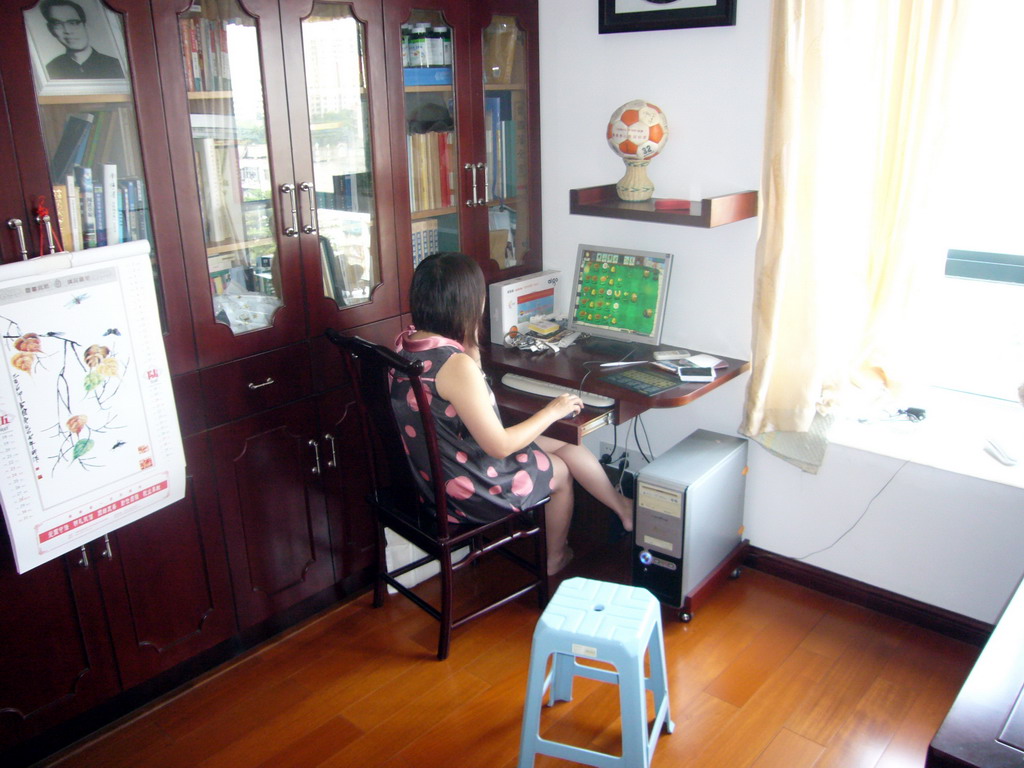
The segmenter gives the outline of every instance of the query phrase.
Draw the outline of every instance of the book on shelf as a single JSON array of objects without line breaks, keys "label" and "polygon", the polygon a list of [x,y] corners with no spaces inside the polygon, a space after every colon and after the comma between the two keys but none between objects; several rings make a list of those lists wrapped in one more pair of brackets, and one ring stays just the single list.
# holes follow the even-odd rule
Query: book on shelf
[{"label": "book on shelf", "polygon": [[414,269],[426,257],[438,252],[438,221],[433,218],[412,221],[412,238],[413,263]]},{"label": "book on shelf", "polygon": [[64,250],[73,250],[73,236],[71,230],[70,209],[67,198],[68,192],[66,183],[53,185],[53,193],[55,208],[55,224],[60,243]]},{"label": "book on shelf", "polygon": [[102,194],[106,236],[106,244],[110,245],[122,242],[121,223],[121,212],[123,207],[120,201],[117,166],[111,163],[105,163],[102,167]]},{"label": "book on shelf", "polygon": [[61,138],[50,162],[52,183],[59,184],[66,178],[67,174],[72,172],[78,158],[83,151],[91,130],[94,117],[91,113],[74,113],[67,116]]},{"label": "book on shelf", "polygon": [[83,248],[92,248],[97,246],[97,223],[95,205],[95,194],[91,168],[77,165],[74,170],[76,183],[81,200]]},{"label": "book on shelf", "polygon": [[[207,18],[200,15],[180,20],[183,62],[185,70],[187,89],[192,92],[201,91],[225,91],[231,89],[230,65],[228,51],[227,20],[219,18]],[[202,13],[202,7],[198,4],[193,4],[189,11],[193,13]]]},{"label": "book on shelf", "polygon": [[103,187],[102,178],[100,174],[95,174],[93,181],[93,190],[94,208],[96,224],[96,246],[102,246],[107,245],[107,238],[105,208],[105,199]]},{"label": "book on shelf", "polygon": [[237,145],[234,141],[206,137],[194,141],[197,154],[197,165],[200,175],[200,186],[207,241],[211,243],[240,242],[244,241],[244,229],[241,187],[241,177],[237,154]]},{"label": "book on shelf", "polygon": [[454,172],[452,132],[428,132],[407,134],[407,150],[409,166],[409,185],[411,210],[415,212],[450,207],[455,204]]},{"label": "book on shelf", "polygon": [[68,201],[71,244],[65,243],[65,247],[71,250],[78,251],[84,248],[81,200],[75,174],[71,173],[66,176],[67,203]]}]

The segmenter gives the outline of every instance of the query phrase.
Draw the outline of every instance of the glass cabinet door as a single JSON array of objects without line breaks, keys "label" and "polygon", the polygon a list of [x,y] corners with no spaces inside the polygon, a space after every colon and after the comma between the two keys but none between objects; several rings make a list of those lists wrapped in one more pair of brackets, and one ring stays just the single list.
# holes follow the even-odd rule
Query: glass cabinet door
[{"label": "glass cabinet door", "polygon": [[531,177],[529,122],[529,90],[526,61],[526,34],[512,15],[494,15],[482,34],[484,100],[483,117],[488,185],[485,194],[488,213],[489,255],[499,270],[523,264],[530,248],[531,214],[530,190],[534,182]]},{"label": "glass cabinet door", "polygon": [[367,86],[365,24],[354,16],[349,3],[316,2],[301,24],[313,178],[311,183],[299,182],[310,208],[304,232],[317,235],[324,296],[333,300],[339,308],[367,303],[375,286],[381,281],[380,228],[377,218],[377,186],[373,171],[370,113]]},{"label": "glass cabinet door", "polygon": [[55,207],[49,222],[41,221],[39,239],[44,253],[78,250],[133,240],[152,239],[149,195],[142,173],[138,123],[126,52],[126,41],[122,15],[97,2],[88,5],[88,14],[80,5],[39,5],[23,12],[33,63],[33,78]]},{"label": "glass cabinet door", "polygon": [[[257,20],[241,9],[235,0],[200,0],[179,16],[180,46],[188,99],[193,155],[198,188],[210,289],[216,321],[228,326],[235,335],[271,326],[275,311],[283,304],[277,231],[260,60]],[[281,191],[286,201],[284,209],[296,210],[298,191],[293,184],[283,184]],[[294,226],[285,234],[298,234]]]},{"label": "glass cabinet door", "polygon": [[[401,35],[406,153],[408,168],[408,184],[412,223],[411,227],[413,268],[425,257],[438,251],[460,251],[459,208],[463,201],[469,206],[482,205],[485,192],[485,169],[481,163],[459,168],[457,112],[455,85],[456,31],[441,11],[413,9],[401,29]],[[464,178],[473,180],[471,189],[460,190],[459,181]]]}]

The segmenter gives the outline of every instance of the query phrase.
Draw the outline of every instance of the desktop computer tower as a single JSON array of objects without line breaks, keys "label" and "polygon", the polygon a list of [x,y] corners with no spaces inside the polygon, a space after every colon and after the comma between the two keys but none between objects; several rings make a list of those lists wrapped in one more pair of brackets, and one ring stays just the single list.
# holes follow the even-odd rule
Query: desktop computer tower
[{"label": "desktop computer tower", "polygon": [[680,620],[690,621],[698,593],[706,591],[727,575],[734,575],[742,553],[743,513],[748,442],[744,439],[703,430],[697,430],[639,471],[636,480],[634,541],[632,563],[633,585],[646,588],[664,604],[679,609]]}]

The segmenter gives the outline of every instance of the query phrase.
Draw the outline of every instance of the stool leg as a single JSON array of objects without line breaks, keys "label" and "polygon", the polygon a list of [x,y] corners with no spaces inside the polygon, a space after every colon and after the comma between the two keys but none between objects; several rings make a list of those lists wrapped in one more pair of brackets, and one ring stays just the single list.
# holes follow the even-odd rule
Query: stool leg
[{"label": "stool leg", "polygon": [[534,646],[531,655],[521,732],[519,761],[518,768],[533,768],[538,746],[541,709],[545,692],[546,667],[548,654]]},{"label": "stool leg", "polygon": [[622,765],[639,768],[648,768],[650,763],[649,740],[648,736],[646,690],[642,656],[619,670],[620,703],[622,730]]},{"label": "stool leg", "polygon": [[[674,730],[674,722],[672,721],[669,700],[664,640],[659,616],[649,642],[650,662],[650,676],[646,686],[653,692],[656,711],[656,717],[663,717],[662,727],[666,733],[671,734]],[[652,741],[657,741],[657,730],[652,736]],[[655,726],[659,725],[656,719]]]},{"label": "stool leg", "polygon": [[571,701],[576,667],[576,661],[574,655],[556,652],[553,660],[551,694],[548,706],[552,706],[559,701]]}]

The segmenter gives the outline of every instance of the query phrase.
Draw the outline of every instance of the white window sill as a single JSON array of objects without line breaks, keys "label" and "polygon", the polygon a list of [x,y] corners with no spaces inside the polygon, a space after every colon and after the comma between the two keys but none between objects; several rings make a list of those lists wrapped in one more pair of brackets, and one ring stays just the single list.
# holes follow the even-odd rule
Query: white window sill
[{"label": "white window sill", "polygon": [[[926,418],[919,422],[912,422],[903,417],[862,422],[853,419],[836,421],[829,433],[829,442],[1020,488],[1024,488],[1024,408],[1019,404],[940,389],[929,389],[921,399],[909,405],[926,409]],[[983,450],[989,437],[999,443],[1018,463],[1014,466],[1004,466]]]}]

